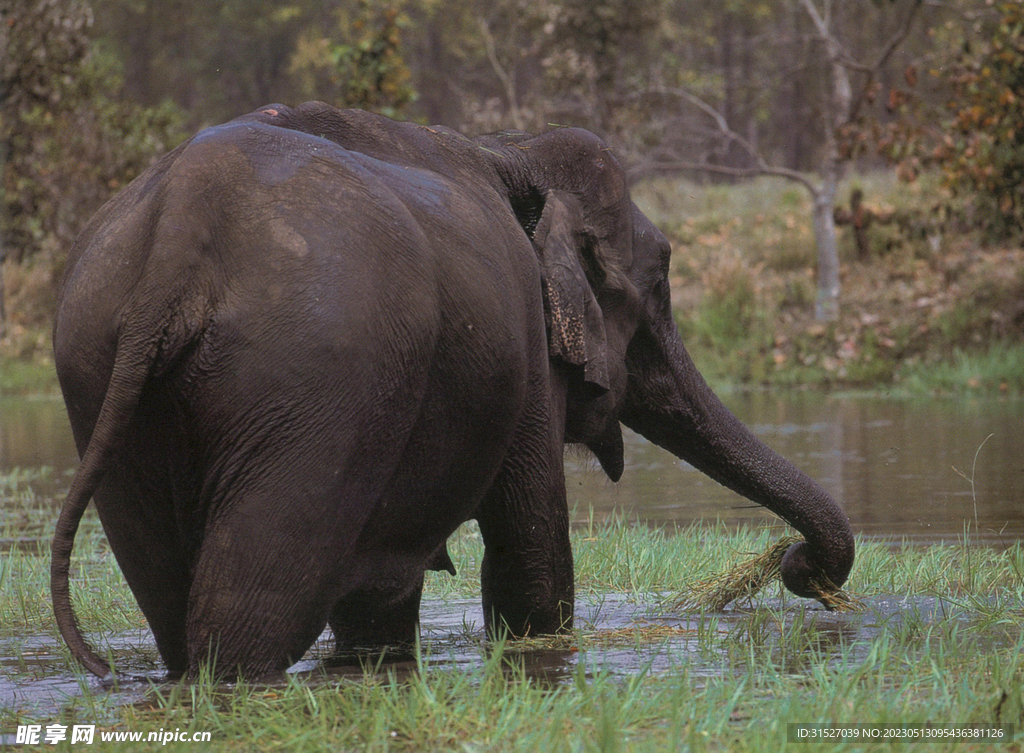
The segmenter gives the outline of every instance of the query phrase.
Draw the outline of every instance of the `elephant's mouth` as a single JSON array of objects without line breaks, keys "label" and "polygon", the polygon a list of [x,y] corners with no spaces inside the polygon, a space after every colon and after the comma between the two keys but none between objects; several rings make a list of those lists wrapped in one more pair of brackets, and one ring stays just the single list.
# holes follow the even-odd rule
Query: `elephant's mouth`
[{"label": "elephant's mouth", "polygon": [[564,439],[565,443],[584,446],[596,457],[602,469],[612,482],[617,482],[621,478],[624,468],[624,449],[621,425],[617,413],[612,406],[613,401],[611,393],[606,393],[601,396],[586,402],[579,402],[570,395]]}]

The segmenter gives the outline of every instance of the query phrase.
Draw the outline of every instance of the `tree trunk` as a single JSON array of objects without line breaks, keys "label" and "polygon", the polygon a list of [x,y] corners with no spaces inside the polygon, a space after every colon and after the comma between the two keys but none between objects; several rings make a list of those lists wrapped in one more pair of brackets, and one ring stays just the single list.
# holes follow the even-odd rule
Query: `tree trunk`
[{"label": "tree trunk", "polygon": [[0,249],[0,339],[5,335],[6,322],[5,299],[5,284],[4,267],[5,257],[2,249]]},{"label": "tree trunk", "polygon": [[820,188],[812,192],[814,199],[814,225],[818,254],[818,287],[816,303],[816,318],[821,321],[835,321],[838,317],[840,285],[838,252],[834,214],[835,202],[843,165],[838,142],[839,132],[850,120],[852,108],[852,89],[842,46],[828,26],[832,20],[830,3],[825,4],[826,12],[823,16],[811,0],[800,0],[802,5],[816,28],[819,37],[826,47],[828,59],[829,89],[823,98],[822,121],[824,137]]},{"label": "tree trunk", "polygon": [[837,172],[831,164],[826,170],[823,182],[820,188],[813,194],[813,224],[818,254],[817,285],[818,285],[815,310],[815,318],[820,321],[833,321],[838,320],[840,288],[837,235],[834,217],[834,209],[838,178]]}]

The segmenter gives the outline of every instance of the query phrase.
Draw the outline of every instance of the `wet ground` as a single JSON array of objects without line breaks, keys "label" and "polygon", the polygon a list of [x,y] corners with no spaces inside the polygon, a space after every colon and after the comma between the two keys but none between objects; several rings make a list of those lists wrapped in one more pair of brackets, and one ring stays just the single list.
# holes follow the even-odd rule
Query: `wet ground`
[{"label": "wet ground", "polygon": [[[870,649],[871,642],[884,631],[900,632],[902,623],[912,622],[921,631],[934,622],[973,619],[957,605],[929,597],[876,597],[865,600],[860,612],[832,613],[801,600],[760,599],[756,606],[739,604],[715,614],[682,614],[657,596],[642,602],[611,593],[595,601],[577,602],[576,635],[506,644],[506,662],[535,681],[551,686],[573,682],[580,672],[589,677],[599,673],[618,678],[686,672],[691,681],[745,671],[750,662],[770,662],[788,673],[799,674],[813,653],[834,661],[859,661]],[[151,634],[146,630],[134,630],[119,634],[87,637],[96,645],[104,645],[122,670],[136,678],[111,688],[90,675],[71,676],[63,669],[63,648],[56,640],[40,637],[0,639],[0,708],[17,709],[32,718],[50,718],[76,700],[88,704],[91,715],[111,713],[120,705],[144,701],[153,684],[165,682]],[[421,610],[422,663],[433,669],[469,670],[483,666],[494,649],[484,636],[482,611],[478,600],[425,601]],[[417,670],[414,656],[332,658],[330,632],[326,630],[319,642],[288,673],[301,673],[309,684],[362,678],[369,662],[379,672],[395,672],[400,678]],[[1008,639],[1000,630],[979,631],[979,648],[997,647]]]}]

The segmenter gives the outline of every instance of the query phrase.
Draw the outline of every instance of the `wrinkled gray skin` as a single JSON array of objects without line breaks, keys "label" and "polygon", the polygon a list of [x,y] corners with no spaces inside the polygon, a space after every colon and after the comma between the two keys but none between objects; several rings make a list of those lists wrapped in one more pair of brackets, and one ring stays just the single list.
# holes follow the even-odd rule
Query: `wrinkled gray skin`
[{"label": "wrinkled gray skin", "polygon": [[76,658],[101,677],[110,670],[82,641],[67,591],[74,532],[90,499],[94,500],[111,546],[172,674],[193,673],[211,658],[221,676],[253,676],[285,669],[304,653],[329,623],[341,648],[413,642],[425,569],[452,569],[444,541],[464,520],[477,519],[486,545],[480,580],[488,629],[504,624],[516,635],[553,633],[571,628],[574,591],[563,468],[564,443],[587,445],[612,481],[623,472],[621,421],[726,486],[777,513],[807,537],[787,552],[782,569],[787,588],[806,597],[813,579],[842,585],[853,563],[854,545],[846,516],[816,483],[753,436],[715,397],[695,368],[672,322],[668,282],[669,242],[630,201],[622,170],[601,140],[586,131],[564,128],[537,136],[504,133],[471,140],[451,132],[311,102],[294,109],[277,104],[200,133],[157,163],[99,211],[71,250],[53,334],[57,370],[82,461],[63,508],[53,543],[53,600],[60,629]]}]

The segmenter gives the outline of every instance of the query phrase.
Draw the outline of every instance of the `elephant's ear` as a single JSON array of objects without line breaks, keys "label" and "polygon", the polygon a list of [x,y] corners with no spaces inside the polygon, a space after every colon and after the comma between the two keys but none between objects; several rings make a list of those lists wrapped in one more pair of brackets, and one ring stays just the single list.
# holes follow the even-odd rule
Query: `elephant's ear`
[{"label": "elephant's ear", "polygon": [[533,240],[542,267],[545,314],[548,331],[550,355],[582,369],[584,381],[599,395],[609,390],[607,343],[603,315],[581,263],[581,253],[587,243],[594,243],[585,230],[580,205],[571,194],[550,190],[546,197],[544,208],[535,230]]}]

